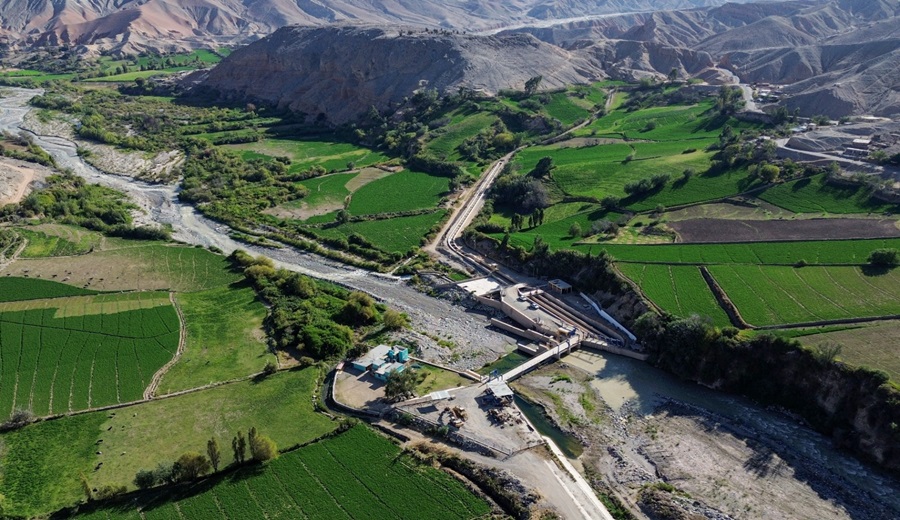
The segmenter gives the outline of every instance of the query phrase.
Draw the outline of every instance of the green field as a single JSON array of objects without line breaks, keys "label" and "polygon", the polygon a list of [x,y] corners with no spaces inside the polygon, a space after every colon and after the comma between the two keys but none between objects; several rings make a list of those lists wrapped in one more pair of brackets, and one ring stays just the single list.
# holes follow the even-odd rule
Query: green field
[{"label": "green field", "polygon": [[796,213],[850,214],[871,212],[876,213],[890,212],[897,213],[900,209],[900,205],[884,203],[869,198],[867,189],[862,186],[833,186],[825,184],[825,175],[819,175],[784,183],[768,189],[759,194],[758,198],[775,205]]},{"label": "green field", "polygon": [[[772,264],[791,265],[803,259],[809,264],[865,264],[872,250],[882,248],[900,248],[900,239],[873,239],[871,240],[848,240],[785,242],[766,242],[723,244],[682,244],[640,245],[605,244],[601,246],[615,259],[619,261],[646,263],[723,264]],[[589,246],[576,246],[577,249],[587,251]],[[593,245],[593,250],[597,251],[597,246]]]},{"label": "green field", "polygon": [[774,325],[900,314],[900,273],[897,269],[875,274],[867,272],[867,268],[849,267],[809,267],[797,268],[782,266],[727,265],[710,266],[710,272],[738,309],[746,322],[757,326]]},{"label": "green field", "polygon": [[9,274],[34,278],[65,280],[68,284],[83,285],[100,290],[153,290],[198,291],[226,285],[241,280],[243,275],[231,271],[226,257],[201,248],[166,243],[104,238],[102,248],[91,253],[65,258],[48,258],[20,259],[6,270]]},{"label": "green field", "polygon": [[160,383],[158,394],[163,395],[172,392],[241,377],[261,371],[268,361],[275,361],[264,340],[263,321],[266,315],[266,308],[258,299],[253,289],[247,286],[233,286],[219,287],[200,292],[180,294],[175,298],[184,315],[186,331],[185,351],[178,362],[171,367]]},{"label": "green field", "polygon": [[0,492],[4,497],[4,513],[12,515],[32,515],[44,514],[78,502],[82,499],[80,476],[84,475],[93,488],[109,484],[133,486],[131,482],[137,470],[155,468],[159,462],[173,461],[185,451],[204,452],[207,439],[215,436],[222,447],[223,465],[231,463],[230,441],[238,430],[245,432],[253,425],[283,448],[310,441],[332,430],[336,423],[313,410],[311,399],[319,373],[318,368],[312,367],[304,370],[280,373],[259,381],[246,381],[170,398],[157,400],[112,411],[90,413],[64,419],[37,423],[0,436],[4,449],[0,456],[4,476],[0,483]]},{"label": "green field", "polygon": [[[574,237],[569,234],[571,226],[577,223],[584,233],[589,232],[594,222],[604,219],[615,221],[622,215],[617,213],[604,211],[598,204],[578,203],[556,204],[546,209],[543,224],[517,232],[511,235],[510,243],[527,248],[532,246],[535,238],[539,236],[554,249],[571,248],[573,244],[581,241],[582,237]],[[510,217],[495,213],[490,222],[504,226],[510,226]],[[504,234],[496,234],[496,238],[501,239]]]},{"label": "green field", "polygon": [[346,184],[358,174],[353,173],[338,173],[305,180],[299,183],[307,188],[309,191],[308,195],[297,201],[283,205],[286,207],[297,207],[301,205],[306,205],[311,208],[326,205],[342,205],[346,197],[350,195],[350,191],[346,188]]},{"label": "green field", "polygon": [[13,409],[29,410],[37,416],[55,414],[137,400],[141,398],[154,373],[170,360],[178,347],[180,322],[165,293],[124,293],[5,303],[0,305],[0,417],[7,417]]},{"label": "green field", "polygon": [[477,113],[469,112],[464,109],[459,109],[449,114],[451,123],[435,132],[437,135],[424,144],[424,149],[436,157],[451,161],[460,160],[458,148],[466,139],[473,137],[483,130],[490,127],[498,118],[494,114],[481,112]]},{"label": "green field", "polygon": [[242,151],[245,159],[258,158],[259,154],[265,155],[270,157],[283,156],[290,158],[292,162],[289,171],[296,172],[306,170],[314,166],[320,166],[327,171],[338,171],[348,169],[348,163],[354,163],[354,167],[359,168],[387,162],[390,158],[379,152],[350,143],[326,140],[269,138],[259,142],[233,145],[227,145],[228,148]]},{"label": "green field", "polygon": [[[405,455],[391,442],[363,426],[357,426],[339,435],[316,442],[284,455],[260,468],[250,467],[197,486],[177,499],[152,501],[141,506],[142,518],[189,518],[198,520],[283,518],[350,519],[469,519],[485,517],[491,510],[490,506],[467,490],[463,484],[446,473],[417,463]],[[97,511],[76,517],[86,520],[130,518],[140,518],[137,512],[117,508]]]},{"label": "green field", "polygon": [[384,213],[399,212],[434,208],[438,203],[441,197],[447,193],[449,188],[449,178],[405,170],[374,181],[363,186],[352,195],[349,211],[353,215],[370,215]]},{"label": "green field", "polygon": [[439,210],[434,212],[411,216],[377,220],[372,220],[346,223],[336,227],[321,229],[320,233],[326,236],[341,237],[347,237],[354,233],[361,235],[380,249],[389,253],[400,253],[404,254],[414,248],[419,247],[422,239],[446,214],[446,210]]},{"label": "green field", "polygon": [[836,327],[807,330],[810,332],[821,331],[820,333],[804,335],[798,339],[805,345],[812,347],[828,342],[841,345],[840,359],[853,365],[869,367],[885,371],[895,383],[900,384],[900,321],[887,321],[872,324],[863,327],[859,326],[851,327]]},{"label": "green field", "polygon": [[95,294],[98,292],[47,280],[12,277],[0,278],[0,302],[11,302],[16,301],[87,295]]},{"label": "green field", "polygon": [[543,109],[549,116],[558,120],[565,126],[572,126],[576,121],[585,119],[591,115],[591,110],[595,104],[603,103],[602,99],[597,100],[589,99],[580,99],[572,92],[567,91],[565,92],[558,92],[551,94],[551,99],[549,103],[544,105]]},{"label": "green field", "polygon": [[686,317],[696,314],[705,317],[709,317],[714,325],[722,327],[730,325],[730,320],[715,298],[702,276],[697,266],[673,266],[654,264],[618,264],[618,268],[638,285],[647,297],[664,310],[678,316]]},{"label": "green field", "polygon": [[[60,229],[49,229],[45,232],[39,228],[17,228],[16,232],[28,241],[26,248],[22,252],[21,256],[25,258],[33,258],[63,256],[68,256],[87,253],[99,245],[102,239],[101,234],[84,231],[79,233],[65,233],[67,226],[53,226]],[[68,228],[74,230],[77,228]]]}]

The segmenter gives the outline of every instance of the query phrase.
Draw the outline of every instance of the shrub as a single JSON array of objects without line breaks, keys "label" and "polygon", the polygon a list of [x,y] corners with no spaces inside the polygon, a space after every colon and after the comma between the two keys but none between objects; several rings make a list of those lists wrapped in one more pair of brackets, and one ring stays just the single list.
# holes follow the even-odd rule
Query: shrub
[{"label": "shrub", "polygon": [[868,262],[872,265],[886,267],[895,267],[900,265],[900,251],[893,248],[886,248],[882,249],[876,249],[868,256]]}]

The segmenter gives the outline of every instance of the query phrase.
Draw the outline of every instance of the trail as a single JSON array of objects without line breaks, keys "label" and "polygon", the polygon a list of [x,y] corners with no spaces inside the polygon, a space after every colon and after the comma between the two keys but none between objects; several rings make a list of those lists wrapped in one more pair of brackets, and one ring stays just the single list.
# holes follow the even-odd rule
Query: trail
[{"label": "trail", "polygon": [[186,337],[186,326],[182,310],[175,299],[174,292],[169,292],[169,298],[176,311],[179,321],[179,340],[177,349],[175,355],[154,374],[150,383],[143,393],[144,400],[149,400],[153,399],[158,388],[160,382],[163,377],[175,363],[179,361],[185,349]]}]

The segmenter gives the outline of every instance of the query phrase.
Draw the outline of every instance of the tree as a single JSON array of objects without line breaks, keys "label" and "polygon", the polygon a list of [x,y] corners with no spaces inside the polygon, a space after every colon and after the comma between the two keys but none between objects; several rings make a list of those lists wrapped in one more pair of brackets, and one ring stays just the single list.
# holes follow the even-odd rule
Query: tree
[{"label": "tree", "polygon": [[882,249],[877,249],[872,251],[868,258],[868,262],[873,266],[890,267],[895,267],[900,265],[900,250],[893,248],[884,248]]},{"label": "tree", "polygon": [[252,459],[259,462],[264,462],[278,457],[278,451],[276,445],[269,437],[259,434],[255,427],[251,427],[248,433],[248,442]]},{"label": "tree", "polygon": [[761,178],[767,182],[774,182],[779,178],[781,171],[779,167],[775,165],[769,164],[764,164],[758,169],[758,173]]},{"label": "tree", "polygon": [[346,322],[355,325],[363,325],[371,323],[375,320],[378,314],[374,300],[367,294],[359,291],[355,291],[350,294],[342,311],[342,316]]},{"label": "tree", "polygon": [[150,470],[139,470],[136,474],[133,482],[137,488],[142,489],[148,489],[156,485],[157,481],[156,476],[154,471]]},{"label": "tree", "polygon": [[155,482],[161,484],[166,483],[170,484],[175,482],[174,473],[174,463],[169,463],[161,462],[153,471]]},{"label": "tree", "polygon": [[678,76],[678,69],[673,67],[667,76],[670,83],[674,83],[677,80]]},{"label": "tree", "polygon": [[582,229],[579,223],[575,222],[570,226],[569,231],[569,236],[573,238],[576,238],[581,237],[582,233]]},{"label": "tree", "polygon": [[419,380],[418,374],[409,368],[408,370],[398,371],[391,372],[388,376],[385,387],[385,397],[392,401],[401,399],[413,394]]},{"label": "tree", "polygon": [[236,463],[241,464],[246,460],[246,440],[242,432],[239,431],[232,441],[233,456]]},{"label": "tree", "polygon": [[387,329],[394,330],[398,330],[407,326],[408,322],[407,316],[394,309],[389,309],[384,313],[383,320],[384,325]]},{"label": "tree", "polygon": [[207,443],[207,455],[209,460],[212,465],[214,471],[218,471],[221,458],[221,453],[218,442],[214,436]]},{"label": "tree", "polygon": [[542,76],[539,75],[531,78],[525,82],[525,91],[526,95],[530,96],[534,94],[537,90],[542,80]]},{"label": "tree", "polygon": [[211,467],[210,461],[204,456],[195,452],[187,452],[180,456],[174,463],[173,468],[174,479],[181,482],[195,479],[204,474],[210,471]]},{"label": "tree", "polygon": [[548,176],[554,167],[552,157],[546,156],[539,160],[534,169],[529,174],[537,178],[542,178]]}]

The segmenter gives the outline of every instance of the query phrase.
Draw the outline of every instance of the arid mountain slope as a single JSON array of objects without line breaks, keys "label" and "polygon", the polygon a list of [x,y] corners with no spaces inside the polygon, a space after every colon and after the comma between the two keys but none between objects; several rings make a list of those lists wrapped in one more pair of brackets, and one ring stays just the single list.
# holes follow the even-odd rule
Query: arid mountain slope
[{"label": "arid mountain slope", "polygon": [[665,74],[670,70],[668,61],[656,57],[665,53],[698,58],[697,62],[681,60],[689,65],[678,69],[696,75],[690,66],[701,67],[705,55],[718,67],[729,70],[745,82],[760,81],[791,85],[785,89],[792,95],[784,103],[809,114],[823,113],[836,117],[853,113],[900,114],[900,13],[900,3],[881,0],[800,0],[796,1],[722,5],[714,8],[634,14],[595,20],[573,22],[545,28],[523,29],[542,40],[569,48],[585,48],[589,42],[605,49],[615,49],[615,54],[626,57],[617,65],[636,71]]},{"label": "arid mountain slope", "polygon": [[502,88],[522,88],[529,78],[542,74],[544,87],[556,87],[603,77],[601,71],[586,57],[540,41],[529,35],[477,36],[446,33],[439,34],[418,32],[401,34],[398,28],[348,26],[309,28],[292,26],[280,29],[270,36],[237,51],[211,71],[202,85],[229,96],[247,97],[273,103],[314,116],[323,113],[331,123],[341,123],[352,119],[372,106],[383,109],[422,88],[435,88],[442,93],[464,87],[495,93]]},{"label": "arid mountain slope", "polygon": [[402,0],[263,0],[255,1],[231,0],[3,0],[0,4],[0,34],[4,35],[8,45],[28,46],[50,44],[96,45],[124,50],[186,48],[225,42],[252,41],[288,24],[319,25],[352,21],[363,23],[403,24],[475,31],[550,19],[569,19],[587,16],[662,9],[682,9],[723,4],[724,0],[419,0],[411,2]]}]

